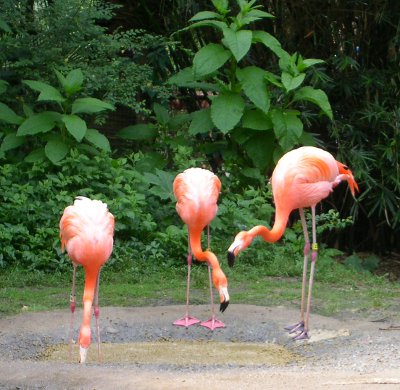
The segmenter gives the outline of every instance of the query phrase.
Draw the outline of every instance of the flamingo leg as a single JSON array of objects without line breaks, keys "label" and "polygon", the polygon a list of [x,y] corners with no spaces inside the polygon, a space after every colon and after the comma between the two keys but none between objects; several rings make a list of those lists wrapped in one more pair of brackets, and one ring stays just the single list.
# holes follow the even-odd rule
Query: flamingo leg
[{"label": "flamingo leg", "polygon": [[300,321],[295,324],[286,326],[284,330],[288,330],[290,334],[291,333],[304,330],[304,311],[306,291],[307,275],[308,262],[309,258],[310,246],[310,242],[305,218],[304,209],[300,207],[299,212],[305,240],[304,253],[304,262],[303,267],[302,286],[301,303],[300,312]]},{"label": "flamingo leg", "polygon": [[[208,321],[203,321],[200,325],[208,328],[212,330],[217,329],[215,328],[225,327],[225,324],[216,318],[215,313],[214,297],[213,292],[212,282],[211,267],[209,263],[208,265],[209,283],[210,289],[211,311],[211,317]],[[210,246],[210,242],[209,225],[207,228],[207,233],[208,249]]]},{"label": "flamingo leg", "polygon": [[76,271],[77,265],[73,263],[73,269],[72,286],[70,298],[70,306],[71,314],[70,321],[69,342],[69,359],[72,360],[72,345],[74,321],[74,316],[76,305]]},{"label": "flamingo leg", "polygon": [[99,316],[100,312],[99,307],[99,290],[100,274],[100,270],[97,279],[95,292],[94,303],[94,313],[96,324],[96,329],[97,349],[98,361],[101,361],[101,352],[100,347],[101,341],[100,337]]},{"label": "flamingo leg", "polygon": [[196,324],[200,322],[200,320],[196,318],[189,315],[189,304],[190,282],[191,269],[192,261],[192,255],[190,249],[190,244],[189,242],[188,249],[187,261],[188,263],[187,282],[186,293],[186,309],[185,316],[173,322],[173,325],[179,326],[183,326],[188,327],[192,325]]},{"label": "flamingo leg", "polygon": [[315,206],[311,206],[312,216],[312,245],[311,266],[309,280],[308,294],[306,314],[304,324],[304,330],[293,339],[297,340],[308,339],[310,312],[311,308],[312,292],[313,283],[315,270],[315,264],[317,259],[318,247],[316,236],[316,229],[315,210]]}]

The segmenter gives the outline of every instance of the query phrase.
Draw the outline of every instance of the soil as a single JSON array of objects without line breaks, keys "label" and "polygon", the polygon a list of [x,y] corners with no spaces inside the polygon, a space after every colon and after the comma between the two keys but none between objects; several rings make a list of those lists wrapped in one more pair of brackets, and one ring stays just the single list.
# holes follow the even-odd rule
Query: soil
[{"label": "soil", "polygon": [[[97,360],[96,336],[88,352],[88,363],[78,364],[79,354],[77,345],[73,344],[72,359],[69,358],[69,329],[70,315],[68,310],[45,312],[28,312],[0,319],[0,389],[187,389],[192,388],[225,389],[282,389],[329,388],[358,389],[373,388],[400,389],[400,330],[394,327],[400,320],[396,313],[391,316],[375,313],[369,318],[360,318],[359,313],[348,313],[340,319],[311,314],[311,338],[306,341],[296,341],[282,328],[298,319],[299,311],[287,308],[232,304],[225,313],[217,316],[226,326],[212,331],[197,324],[188,328],[175,326],[171,323],[184,314],[185,306],[165,306],[128,308],[106,307],[101,309],[100,326],[102,340],[101,347],[101,361]],[[190,313],[204,321],[210,317],[210,308],[206,305],[193,305]],[[81,312],[77,309],[74,330],[74,338],[78,334]]]}]

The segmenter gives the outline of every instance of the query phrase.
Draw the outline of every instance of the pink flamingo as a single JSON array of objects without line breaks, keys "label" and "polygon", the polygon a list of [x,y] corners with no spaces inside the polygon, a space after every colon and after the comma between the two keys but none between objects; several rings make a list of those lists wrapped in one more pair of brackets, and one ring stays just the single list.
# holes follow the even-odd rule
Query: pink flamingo
[{"label": "pink flamingo", "polygon": [[111,254],[113,247],[114,217],[109,211],[106,204],[98,200],[92,200],[78,195],[73,205],[66,207],[60,222],[60,234],[62,250],[66,247],[67,252],[72,261],[73,267],[73,278],[71,298],[70,351],[70,357],[72,352],[72,334],[74,313],[76,304],[75,295],[75,281],[77,265],[83,265],[85,272],[85,284],[83,298],[83,319],[78,340],[80,347],[80,362],[85,363],[88,349],[91,343],[90,319],[92,306],[94,299],[94,313],[96,320],[96,327],[98,350],[98,360],[100,358],[99,306],[98,301],[100,270]]},{"label": "pink flamingo", "polygon": [[[348,182],[352,195],[359,189],[351,172],[347,166],[335,160],[331,154],[321,149],[314,147],[301,147],[285,154],[278,162],[271,179],[274,201],[276,208],[275,222],[271,231],[262,225],[256,226],[248,231],[242,231],[238,233],[228,250],[228,264],[233,267],[235,258],[240,251],[248,247],[256,236],[260,236],[266,241],[271,243],[275,242],[281,238],[287,225],[288,218],[292,210],[299,209],[305,239],[304,254],[304,263],[302,283],[302,293],[300,313],[300,322],[284,328],[292,333],[299,332],[294,338],[296,340],[309,338],[309,324],[312,290],[318,247],[316,236],[315,207],[322,199],[327,197],[340,182],[344,180]],[[304,211],[305,207],[311,207],[312,217],[312,244],[311,247],[305,219]],[[306,314],[304,317],[304,309],[308,261],[310,250],[312,250],[307,303]]]},{"label": "pink flamingo", "polygon": [[[227,288],[227,279],[221,268],[218,260],[214,253],[209,250],[203,251],[201,247],[201,235],[205,227],[209,225],[214,218],[217,212],[217,202],[221,186],[221,182],[216,175],[209,171],[201,168],[190,168],[179,174],[175,179],[173,185],[174,194],[177,200],[176,209],[179,215],[188,228],[189,236],[188,266],[186,300],[186,313],[184,317],[174,322],[175,325],[187,327],[200,322],[197,318],[189,316],[189,305],[190,273],[192,261],[191,251],[197,260],[207,262],[209,271],[212,317],[207,321],[200,324],[213,330],[216,328],[225,326],[222,322],[215,318],[214,307],[214,302],[212,290],[211,278],[220,295],[220,311],[224,312],[229,303],[229,296]],[[208,233],[208,247],[209,245],[209,231]],[[212,270],[212,277],[211,274],[210,266]]]}]

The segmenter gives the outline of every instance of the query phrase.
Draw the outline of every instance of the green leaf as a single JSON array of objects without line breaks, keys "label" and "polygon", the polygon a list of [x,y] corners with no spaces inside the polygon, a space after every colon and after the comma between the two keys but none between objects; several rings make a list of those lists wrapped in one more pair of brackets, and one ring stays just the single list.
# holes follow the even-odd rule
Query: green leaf
[{"label": "green leaf", "polygon": [[266,113],[267,113],[270,107],[270,99],[265,78],[266,75],[264,70],[258,67],[254,66],[250,66],[242,69],[237,69],[237,79],[241,82],[243,90],[246,95],[254,104],[257,107]]},{"label": "green leaf", "polygon": [[292,75],[286,72],[282,72],[281,80],[287,92],[288,92],[297,88],[301,85],[305,78],[305,73],[302,73],[296,76],[292,76]]},{"label": "green leaf", "polygon": [[31,163],[34,163],[39,161],[43,161],[45,158],[46,157],[44,148],[40,148],[35,150],[30,153],[25,157],[24,161]]},{"label": "green leaf", "polygon": [[332,109],[327,96],[325,92],[319,89],[315,89],[309,86],[307,86],[298,90],[294,95],[294,101],[308,101],[313,103],[317,105],[325,114],[327,116],[332,120],[333,116]]},{"label": "green leaf", "polygon": [[200,49],[195,55],[193,61],[193,70],[195,77],[202,77],[206,75],[210,74],[222,67],[231,56],[230,51],[225,49],[222,45],[218,44],[210,44]]},{"label": "green leaf", "polygon": [[86,139],[95,146],[107,152],[111,152],[110,144],[108,138],[97,130],[95,129],[87,129],[85,136],[85,140]]},{"label": "green leaf", "polygon": [[0,18],[0,30],[2,30],[7,33],[11,33],[12,31],[10,27],[3,18]]},{"label": "green leaf", "polygon": [[27,118],[19,127],[17,133],[18,136],[28,135],[32,135],[40,133],[44,133],[49,131],[55,127],[58,119],[60,118],[60,114],[56,112],[50,111],[45,111],[38,114],[35,114]]},{"label": "green leaf", "polygon": [[72,114],[83,113],[91,114],[99,112],[106,110],[113,110],[115,109],[113,105],[109,103],[103,101],[96,98],[87,97],[85,98],[79,98],[74,101],[72,105]]},{"label": "green leaf", "polygon": [[155,126],[150,124],[139,124],[135,125],[129,126],[122,129],[117,133],[120,138],[131,140],[143,140],[155,138],[157,136],[158,132]]},{"label": "green leaf", "polygon": [[268,115],[261,111],[262,110],[246,110],[242,118],[242,127],[249,128],[255,130],[270,130],[273,128],[271,120]]},{"label": "green leaf", "polygon": [[65,83],[64,87],[67,94],[69,96],[81,90],[82,88],[84,77],[82,72],[80,68],[72,70],[67,74],[67,75],[65,79]]},{"label": "green leaf", "polygon": [[67,154],[69,150],[69,147],[60,140],[52,140],[48,141],[45,147],[45,154],[50,161],[54,164],[56,164],[64,158]]},{"label": "green leaf", "polygon": [[65,99],[57,89],[50,85],[39,81],[31,80],[23,80],[23,83],[27,85],[32,89],[39,92],[38,101],[50,101],[61,102],[65,101]]},{"label": "green leaf", "polygon": [[7,89],[9,84],[8,82],[4,80],[0,80],[0,94],[4,93]]},{"label": "green leaf", "polygon": [[303,124],[299,118],[298,119],[299,112],[294,110],[285,110],[275,109],[271,111],[271,117],[276,137],[280,145],[284,151],[288,151],[292,148],[298,143],[303,131]]},{"label": "green leaf", "polygon": [[0,121],[3,121],[10,124],[20,125],[24,120],[24,118],[16,114],[13,110],[3,103],[0,102]]},{"label": "green leaf", "polygon": [[25,143],[25,137],[19,137],[14,133],[10,133],[5,136],[0,147],[0,152],[4,152],[17,148],[21,145]]},{"label": "green leaf", "polygon": [[218,85],[209,83],[196,81],[193,71],[193,68],[189,67],[183,69],[176,74],[172,76],[168,79],[166,83],[170,85],[176,85],[180,87],[196,88],[205,90],[210,91],[219,91],[220,89]]},{"label": "green leaf", "polygon": [[308,68],[309,67],[313,66],[317,64],[325,63],[326,62],[320,59],[305,59],[303,60],[302,60],[301,64],[298,64],[299,71],[302,71]]},{"label": "green leaf", "polygon": [[224,14],[228,13],[229,9],[228,10],[229,2],[228,0],[212,0],[212,2],[214,6],[217,10],[220,13],[224,15]]},{"label": "green leaf", "polygon": [[268,71],[265,71],[265,78],[269,83],[274,85],[281,89],[283,89],[284,88],[282,83],[280,81],[280,77]]},{"label": "green leaf", "polygon": [[280,42],[274,37],[270,34],[264,31],[257,30],[252,32],[253,38],[253,42],[257,43],[261,43],[269,49],[280,58],[283,56],[290,55],[283,49],[282,48]]},{"label": "green leaf", "polygon": [[193,120],[192,118],[192,120],[188,131],[190,135],[193,135],[207,133],[213,129],[214,125],[211,118],[211,111],[210,107],[205,109],[199,110],[192,113]]},{"label": "green leaf", "polygon": [[208,20],[204,20],[196,22],[187,27],[184,28],[178,31],[178,32],[182,32],[193,28],[202,27],[214,27],[219,29],[222,30],[227,27],[227,24],[225,22],[207,19]]},{"label": "green leaf", "polygon": [[144,175],[145,180],[150,184],[154,185],[150,190],[151,193],[155,195],[164,200],[169,199],[174,200],[174,197],[172,189],[172,184],[175,176],[172,173],[156,169],[155,174],[147,172]]},{"label": "green leaf", "polygon": [[215,12],[209,11],[202,11],[195,14],[191,19],[190,17],[189,22],[191,22],[208,19],[221,19],[222,17],[221,15]]},{"label": "green leaf", "polygon": [[252,32],[249,30],[243,30],[235,31],[229,28],[223,29],[224,39],[224,44],[230,49],[236,60],[238,62],[247,54],[251,46],[252,38]]},{"label": "green leaf", "polygon": [[73,114],[71,115],[62,115],[61,119],[69,133],[79,142],[81,142],[86,133],[87,129],[87,125],[85,121],[78,116]]},{"label": "green leaf", "polygon": [[272,158],[274,147],[274,140],[275,138],[273,132],[256,132],[248,141],[243,144],[244,149],[249,157],[253,162],[255,166],[261,170],[264,170],[272,165]]},{"label": "green leaf", "polygon": [[66,83],[67,85],[66,79],[61,72],[60,72],[56,69],[54,69],[56,75],[58,79],[60,84],[65,91],[66,87]]},{"label": "green leaf", "polygon": [[223,92],[219,95],[213,98],[211,108],[211,116],[212,120],[216,127],[224,133],[228,133],[232,129],[238,124],[243,114],[245,103],[242,97],[238,94],[232,92]]},{"label": "green leaf", "polygon": [[169,113],[167,109],[161,105],[157,103],[154,103],[153,108],[153,110],[155,114],[157,120],[160,124],[165,125],[169,123],[170,117]]}]

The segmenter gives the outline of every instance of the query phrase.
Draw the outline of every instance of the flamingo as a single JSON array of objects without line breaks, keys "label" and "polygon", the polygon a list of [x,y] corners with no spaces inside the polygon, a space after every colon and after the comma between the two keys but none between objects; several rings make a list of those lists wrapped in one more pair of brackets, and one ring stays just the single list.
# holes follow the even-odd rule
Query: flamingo
[{"label": "flamingo", "polygon": [[[281,238],[285,230],[290,213],[295,209],[299,210],[305,240],[301,303],[300,312],[300,321],[296,324],[285,327],[290,333],[296,333],[295,340],[308,339],[310,311],[313,281],[317,257],[318,247],[316,236],[316,229],[315,212],[316,204],[328,196],[341,181],[347,181],[353,197],[358,190],[358,186],[349,167],[335,160],[331,154],[319,148],[306,146],[291,151],[282,156],[273,172],[271,181],[274,201],[276,208],[275,221],[271,231],[262,225],[256,226],[247,231],[242,231],[238,233],[228,250],[228,262],[230,266],[234,265],[235,258],[240,251],[248,247],[256,236],[261,236],[265,241],[273,243]],[[312,219],[312,246],[310,242],[304,212],[305,207],[311,207]],[[312,250],[307,302],[306,314],[304,317],[304,309],[307,273],[310,249]]]},{"label": "flamingo", "polygon": [[[210,319],[199,324],[212,330],[226,325],[215,317],[211,279],[220,296],[220,311],[224,312],[228,306],[229,302],[228,286],[227,279],[221,268],[218,260],[215,254],[208,249],[204,252],[201,246],[201,236],[204,229],[214,218],[218,210],[217,201],[221,187],[221,183],[217,176],[205,169],[199,168],[190,168],[177,175],[173,184],[173,191],[177,201],[176,208],[178,214],[188,228],[189,238],[187,262],[188,260],[188,265],[186,299],[186,313],[184,317],[175,321],[174,325],[187,327],[200,322],[198,319],[189,315],[189,303],[190,275],[192,260],[192,252],[197,260],[207,262],[209,274],[212,315]],[[208,246],[209,248],[209,230],[207,230]]]},{"label": "flamingo", "polygon": [[98,200],[93,200],[78,195],[75,200],[73,205],[66,207],[60,221],[60,234],[62,250],[66,249],[73,265],[73,275],[72,290],[70,302],[71,315],[70,332],[70,357],[72,352],[72,334],[74,313],[76,304],[75,295],[75,285],[76,269],[78,265],[83,265],[85,272],[85,284],[83,298],[83,317],[78,340],[80,347],[80,362],[85,363],[88,349],[91,343],[91,335],[90,320],[92,305],[94,299],[94,313],[96,320],[97,346],[98,360],[100,358],[99,306],[98,301],[100,269],[110,256],[113,248],[114,216],[109,212],[106,204]]}]

